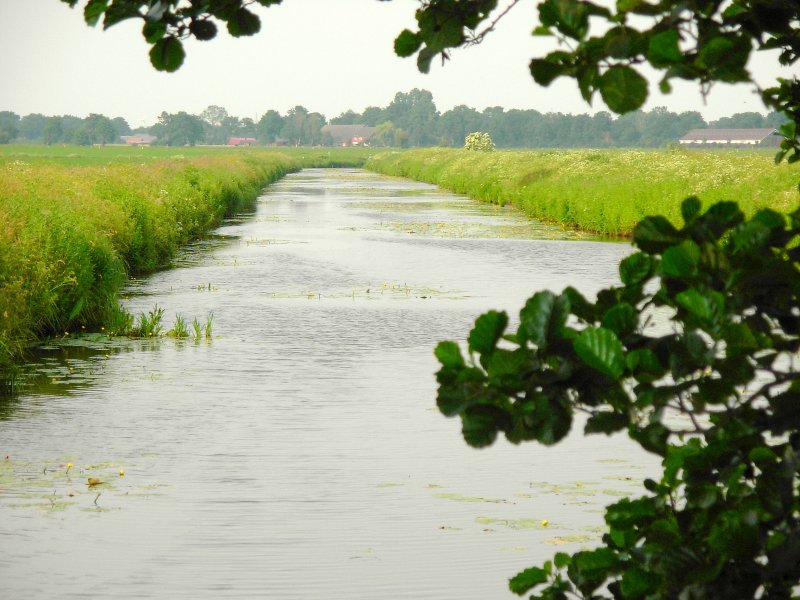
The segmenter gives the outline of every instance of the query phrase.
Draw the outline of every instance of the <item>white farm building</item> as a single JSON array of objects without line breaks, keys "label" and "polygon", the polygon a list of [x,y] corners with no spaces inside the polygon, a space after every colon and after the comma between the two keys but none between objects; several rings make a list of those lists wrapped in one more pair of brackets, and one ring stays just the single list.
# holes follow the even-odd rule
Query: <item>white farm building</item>
[{"label": "white farm building", "polygon": [[777,147],[781,139],[774,128],[754,128],[750,129],[693,129],[679,139],[679,143],[686,146],[721,147],[726,146],[730,147],[757,146]]}]

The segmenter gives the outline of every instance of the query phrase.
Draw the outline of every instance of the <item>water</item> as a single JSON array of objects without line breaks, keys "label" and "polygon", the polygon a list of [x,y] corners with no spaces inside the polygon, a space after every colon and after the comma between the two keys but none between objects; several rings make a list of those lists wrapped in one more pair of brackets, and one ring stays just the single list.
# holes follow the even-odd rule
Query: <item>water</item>
[{"label": "water", "polygon": [[[162,305],[170,325],[176,312],[203,320],[214,312],[212,340],[68,340],[42,348],[40,360],[30,366],[32,383],[26,394],[0,407],[0,598],[443,598],[508,598],[507,579],[522,568],[543,562],[554,554],[596,544],[602,532],[602,507],[627,493],[638,493],[638,480],[656,464],[623,437],[573,435],[557,447],[513,446],[503,441],[481,452],[465,446],[457,423],[436,412],[433,347],[441,339],[464,340],[477,314],[489,308],[505,308],[513,317],[533,290],[575,285],[587,295],[617,280],[616,264],[630,249],[626,244],[563,240],[560,230],[531,224],[509,210],[483,206],[426,185],[352,170],[306,170],[266,189],[255,213],[230,222],[209,239],[185,250],[171,269],[130,284],[127,304],[134,313]],[[106,482],[89,487],[88,477]]]}]

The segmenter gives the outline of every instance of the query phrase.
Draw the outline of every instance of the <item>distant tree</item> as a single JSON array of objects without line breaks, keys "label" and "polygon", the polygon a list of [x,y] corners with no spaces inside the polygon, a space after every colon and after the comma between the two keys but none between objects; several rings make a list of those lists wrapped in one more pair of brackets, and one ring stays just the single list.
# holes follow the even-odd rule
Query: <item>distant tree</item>
[{"label": "distant tree", "polygon": [[50,145],[61,142],[64,134],[62,123],[62,118],[57,116],[48,117],[44,126],[42,134],[42,140],[44,144]]},{"label": "distant tree", "polygon": [[91,129],[88,125],[84,124],[72,131],[71,142],[76,145],[83,146],[90,146],[92,143],[92,133]]},{"label": "distant tree", "polygon": [[90,143],[97,144],[105,144],[114,142],[118,140],[118,135],[111,119],[103,115],[92,113],[84,121],[84,125],[89,136]]},{"label": "distant tree", "polygon": [[118,137],[132,134],[131,133],[131,129],[128,123],[124,118],[120,117],[116,117],[110,120],[115,130],[117,138]]},{"label": "distant tree", "polygon": [[437,120],[439,116],[431,92],[416,88],[406,93],[398,92],[385,111],[388,118],[398,127],[406,130],[409,136],[408,141],[410,146],[428,146],[433,145],[437,142],[436,129]]},{"label": "distant tree", "polygon": [[203,125],[203,121],[198,117],[183,111],[173,114],[162,112],[159,118],[158,126],[159,138],[159,143],[170,146],[183,146],[187,145],[192,146],[201,140],[204,132]]},{"label": "distant tree", "polygon": [[395,129],[393,124],[390,120],[377,125],[370,141],[372,145],[386,147],[393,146],[395,142]]},{"label": "distant tree", "polygon": [[10,111],[0,111],[0,144],[6,144],[18,137],[20,116]]},{"label": "distant tree", "polygon": [[249,137],[256,138],[256,125],[252,118],[245,117],[240,119],[238,128],[237,133],[240,137]]},{"label": "distant tree", "polygon": [[361,123],[368,126],[373,126],[373,127],[390,119],[386,109],[374,106],[368,106],[363,112],[361,116]]},{"label": "distant tree", "polygon": [[755,112],[745,112],[741,113],[737,113],[729,117],[724,117],[710,123],[708,127],[715,128],[758,128],[765,127],[765,118],[761,113]]},{"label": "distant tree", "polygon": [[337,117],[331,119],[330,124],[346,125],[359,124],[361,116],[357,113],[352,110],[348,110],[342,113]]},{"label": "distant tree", "polygon": [[260,143],[265,144],[273,143],[279,137],[285,121],[278,111],[272,110],[268,110],[259,120],[256,126],[256,136]]},{"label": "distant tree", "polygon": [[438,128],[438,134],[448,146],[459,146],[463,144],[463,140],[469,132],[483,130],[483,119],[480,113],[476,109],[463,105],[458,105],[452,109],[441,114],[437,122]]},{"label": "distant tree", "polygon": [[19,123],[19,136],[24,139],[31,141],[37,141],[42,139],[45,125],[47,121],[47,117],[38,113],[33,113],[22,117]]}]

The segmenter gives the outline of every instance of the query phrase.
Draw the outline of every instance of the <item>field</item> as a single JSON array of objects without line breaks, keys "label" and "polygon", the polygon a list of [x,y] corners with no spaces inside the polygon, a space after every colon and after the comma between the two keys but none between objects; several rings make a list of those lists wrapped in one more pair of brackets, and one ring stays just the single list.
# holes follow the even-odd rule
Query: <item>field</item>
[{"label": "field", "polygon": [[509,151],[479,152],[456,149],[422,149],[380,153],[367,162],[367,168],[386,174],[426,181],[479,200],[500,204],[512,204],[534,218],[559,224],[566,228],[580,229],[610,236],[627,236],[639,219],[652,214],[663,214],[676,223],[680,223],[680,201],[688,196],[697,194],[706,205],[719,200],[736,200],[748,215],[765,206],[785,212],[797,209],[799,200],[800,165],[774,164],[772,152],[755,151],[629,150]]},{"label": "field", "polygon": [[0,368],[35,338],[84,328],[98,328],[112,320],[117,306],[116,293],[129,274],[145,273],[165,265],[179,246],[217,226],[223,218],[251,204],[264,185],[304,166],[352,166],[362,164],[364,151],[290,149],[285,152],[226,148],[161,148],[143,149],[119,147],[91,148],[27,146],[8,146],[0,148]]}]

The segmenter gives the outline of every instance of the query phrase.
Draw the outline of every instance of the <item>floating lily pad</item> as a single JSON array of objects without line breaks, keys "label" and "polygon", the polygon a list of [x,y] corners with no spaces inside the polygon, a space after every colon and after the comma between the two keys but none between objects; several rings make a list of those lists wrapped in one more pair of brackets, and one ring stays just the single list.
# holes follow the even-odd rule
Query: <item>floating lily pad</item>
[{"label": "floating lily pad", "polygon": [[494,503],[507,503],[507,500],[478,497],[472,497],[454,493],[438,493],[433,495],[433,497],[438,498],[446,499],[459,502]]}]

